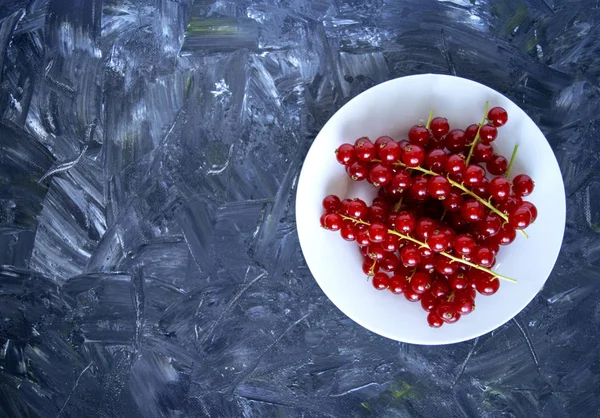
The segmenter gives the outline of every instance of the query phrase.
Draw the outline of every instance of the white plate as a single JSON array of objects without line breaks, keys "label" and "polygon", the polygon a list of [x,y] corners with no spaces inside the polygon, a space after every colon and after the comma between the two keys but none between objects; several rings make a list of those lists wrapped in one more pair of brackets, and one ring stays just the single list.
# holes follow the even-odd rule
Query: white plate
[{"label": "white plate", "polygon": [[[432,345],[455,343],[471,339],[491,331],[508,321],[521,311],[541,289],[555,264],[562,243],[565,221],[565,194],[560,170],[552,150],[539,128],[517,105],[501,94],[483,85],[466,79],[444,75],[427,74],[403,77],[380,84],[364,92],[342,107],[327,123],[316,138],[307,155],[299,180],[296,199],[296,219],[301,248],[311,272],[326,295],[346,315],[362,326],[385,337],[408,343]],[[355,183],[346,174],[344,168],[335,160],[334,151],[343,142],[354,143],[356,138],[367,136],[374,140],[379,136],[388,135],[397,140],[405,138],[409,128],[417,122],[424,123],[432,107],[436,116],[447,117],[452,128],[462,128],[480,121],[487,100],[490,107],[501,106],[509,112],[509,122],[499,130],[499,136],[493,144],[495,151],[509,158],[515,143],[520,146],[511,177],[521,173],[529,174],[535,181],[535,190],[527,199],[537,206],[539,214],[536,222],[527,229],[529,240],[518,234],[514,243],[501,249],[494,271],[517,280],[516,284],[502,282],[499,291],[491,297],[477,295],[475,311],[454,324],[447,324],[438,329],[430,328],[420,304],[408,302],[403,296],[375,290],[361,270],[362,258],[355,242],[345,242],[337,233],[320,229],[319,220],[322,213],[321,201],[327,194],[335,194],[341,197],[359,197],[370,203],[377,190],[365,181]]]}]

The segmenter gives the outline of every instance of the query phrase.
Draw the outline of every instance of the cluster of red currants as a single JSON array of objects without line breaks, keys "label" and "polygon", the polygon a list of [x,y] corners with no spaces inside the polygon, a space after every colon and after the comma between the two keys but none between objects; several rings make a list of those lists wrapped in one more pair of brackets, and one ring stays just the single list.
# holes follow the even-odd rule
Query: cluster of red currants
[{"label": "cluster of red currants", "polygon": [[491,144],[497,137],[499,128],[507,122],[508,116],[504,109],[496,107],[486,112],[481,123],[471,125],[465,130],[451,129],[446,118],[430,116],[427,126],[415,125],[408,131],[408,139],[397,142],[385,135],[374,142],[365,137],[356,140],[355,145],[343,144],[336,151],[337,160],[344,165],[349,176],[356,181],[365,180],[379,188],[378,195],[369,206],[361,199],[343,199],[330,194],[323,201],[324,213],[321,218],[321,227],[339,232],[344,240],[357,242],[364,258],[363,271],[370,277],[375,288],[401,294],[410,302],[420,301],[431,327],[454,322],[474,309],[476,293],[491,295],[499,289],[499,279],[513,280],[492,271],[500,248],[513,242],[517,232],[529,226],[537,217],[537,209],[533,204],[522,199],[533,191],[534,183],[528,175],[520,174],[510,181],[509,177],[517,146],[510,161],[495,153]]}]

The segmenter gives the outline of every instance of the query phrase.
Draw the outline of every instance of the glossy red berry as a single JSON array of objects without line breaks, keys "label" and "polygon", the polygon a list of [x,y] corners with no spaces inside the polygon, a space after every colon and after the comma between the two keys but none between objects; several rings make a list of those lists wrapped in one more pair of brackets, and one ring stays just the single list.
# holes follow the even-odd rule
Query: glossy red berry
[{"label": "glossy red berry", "polygon": [[398,236],[391,234],[387,234],[384,239],[381,243],[383,249],[388,252],[392,252],[392,253],[398,250],[400,246],[400,239]]},{"label": "glossy red berry", "polygon": [[427,242],[431,250],[438,253],[441,252],[446,251],[450,243],[449,238],[445,233],[438,230],[434,230],[432,234],[428,237]]},{"label": "glossy red berry", "polygon": [[425,165],[431,170],[439,173],[444,170],[445,163],[447,159],[447,155],[445,151],[441,149],[437,148],[429,151],[426,156],[425,161]]},{"label": "glossy red berry", "polygon": [[356,158],[361,161],[365,162],[369,162],[373,161],[376,157],[376,147],[368,138],[365,137],[357,139],[354,146]]},{"label": "glossy red berry", "polygon": [[408,135],[408,139],[411,144],[416,145],[422,147],[426,147],[429,141],[431,135],[429,131],[425,126],[421,125],[415,125],[409,130]]},{"label": "glossy red berry", "polygon": [[468,279],[465,273],[461,271],[457,271],[457,272],[453,274],[448,277],[448,283],[451,288],[455,290],[460,290],[465,289],[468,285]]},{"label": "glossy red berry", "polygon": [[504,225],[495,237],[495,241],[500,245],[508,245],[512,243],[515,239],[516,237],[516,231],[508,225]]},{"label": "glossy red berry", "polygon": [[422,176],[415,176],[412,181],[414,182],[408,190],[409,196],[415,200],[420,201],[426,200],[429,195],[428,190],[428,181],[426,177]]},{"label": "glossy red berry", "polygon": [[403,293],[406,286],[406,280],[400,276],[396,275],[392,275],[388,283],[390,291],[395,294],[401,294]]},{"label": "glossy red berry", "polygon": [[323,199],[322,204],[322,205],[326,212],[337,212],[340,208],[341,202],[339,198],[335,195],[328,195]]},{"label": "glossy red berry", "polygon": [[430,287],[431,283],[431,276],[427,273],[422,272],[418,272],[413,275],[410,281],[410,285],[412,290],[416,293],[421,294],[425,293]]},{"label": "glossy red berry", "polygon": [[439,317],[446,323],[453,323],[459,320],[461,315],[457,313],[456,306],[454,302],[446,301],[441,301],[436,308],[436,312]]},{"label": "glossy red berry", "polygon": [[515,194],[522,197],[527,196],[533,192],[534,187],[534,183],[530,176],[524,174],[520,174],[515,177],[512,181],[513,185],[512,189]]},{"label": "glossy red berry", "polygon": [[441,298],[444,297],[450,293],[450,288],[448,282],[443,278],[438,278],[433,281],[431,285],[429,290],[432,295],[437,298]]},{"label": "glossy red berry", "polygon": [[377,187],[385,185],[391,182],[392,176],[392,171],[389,165],[380,163],[375,163],[371,168],[369,172],[369,179],[372,184]]},{"label": "glossy red berry", "polygon": [[369,167],[367,163],[361,161],[357,161],[352,164],[346,168],[347,174],[355,181],[360,181],[366,179],[369,174]]},{"label": "glossy red berry", "polygon": [[428,192],[431,197],[435,199],[442,200],[446,198],[450,194],[451,190],[451,186],[449,182],[445,177],[441,176],[430,176],[428,182]]},{"label": "glossy red berry", "polygon": [[467,141],[465,137],[465,132],[459,129],[455,129],[451,131],[446,135],[446,147],[450,152],[455,153],[463,151],[467,145]]},{"label": "glossy red berry", "polygon": [[436,138],[441,138],[449,132],[450,127],[449,123],[447,119],[443,117],[436,117],[431,120],[430,125],[430,130],[432,135]]},{"label": "glossy red berry", "polygon": [[441,202],[445,210],[449,212],[455,212],[459,211],[463,203],[463,199],[461,193],[455,190],[451,190],[447,197]]},{"label": "glossy red berry", "polygon": [[421,300],[421,305],[423,309],[427,312],[430,312],[435,309],[438,303],[438,301],[430,292],[426,292],[422,295]]},{"label": "glossy red berry", "polygon": [[374,243],[372,243],[368,245],[367,250],[367,256],[371,259],[379,262],[383,260],[387,255],[380,244]]},{"label": "glossy red berry", "polygon": [[387,136],[381,136],[376,140],[374,144],[376,148],[377,149],[381,148],[383,144],[390,142],[394,142],[394,141],[391,137]]},{"label": "glossy red berry", "polygon": [[348,166],[355,162],[357,158],[355,152],[355,147],[350,144],[345,143],[339,146],[335,151],[336,157],[339,163]]},{"label": "glossy red berry", "polygon": [[413,288],[407,287],[404,292],[404,295],[407,300],[411,302],[419,302],[421,299],[422,295],[418,293],[414,292]]},{"label": "glossy red berry", "polygon": [[409,212],[401,212],[396,216],[395,223],[395,228],[397,232],[401,233],[406,235],[411,233],[415,228],[416,224],[416,220],[413,214]]},{"label": "glossy red berry", "polygon": [[477,222],[483,219],[485,212],[484,207],[479,201],[475,200],[469,200],[464,202],[460,210],[460,213],[464,220],[468,222]]},{"label": "glossy red berry", "polygon": [[491,145],[479,142],[475,146],[473,152],[472,157],[475,162],[482,163],[486,162],[491,160],[493,156],[493,148]]},{"label": "glossy red berry", "polygon": [[484,177],[477,185],[471,186],[471,190],[478,196],[485,200],[486,200],[490,197],[489,190],[489,183],[488,179]]},{"label": "glossy red berry", "polygon": [[523,201],[521,205],[521,206],[525,207],[530,211],[531,215],[531,223],[532,223],[537,219],[538,213],[537,209],[534,204],[528,201]]},{"label": "glossy red berry", "polygon": [[323,218],[322,222],[322,226],[326,229],[333,231],[339,231],[342,227],[343,223],[343,219],[340,214],[334,213],[327,213]]},{"label": "glossy red berry", "polygon": [[438,255],[435,260],[435,270],[439,273],[445,276],[448,276],[455,273],[457,269],[457,263],[448,258],[444,256]]},{"label": "glossy red berry", "polygon": [[415,233],[418,239],[422,241],[426,241],[431,234],[436,230],[436,225],[435,221],[429,218],[423,217],[417,221],[415,229]]},{"label": "glossy red berry", "polygon": [[443,324],[444,323],[440,317],[436,312],[432,310],[428,315],[427,317],[427,321],[430,327],[435,328],[440,328]]},{"label": "glossy red berry", "polygon": [[416,246],[411,244],[403,246],[400,252],[400,259],[405,266],[414,268],[418,265],[420,260],[420,256],[419,251]]},{"label": "glossy red berry", "polygon": [[445,163],[444,167],[446,172],[451,175],[455,174],[463,173],[466,167],[466,162],[464,156],[461,154],[453,154],[448,156]]},{"label": "glossy red berry", "polygon": [[365,202],[359,199],[354,199],[348,206],[348,216],[357,219],[366,219],[369,213],[369,209]]},{"label": "glossy red berry", "polygon": [[523,201],[519,196],[511,195],[506,200],[498,202],[496,206],[498,210],[499,210],[505,214],[510,214],[514,212],[518,208],[522,205]]},{"label": "glossy red berry", "polygon": [[467,144],[471,144],[475,139],[477,135],[479,129],[479,125],[477,124],[470,124],[465,131],[465,137]]},{"label": "glossy red berry", "polygon": [[386,142],[381,144],[378,149],[378,156],[381,161],[387,163],[394,163],[400,161],[402,151],[399,145],[395,141]]},{"label": "glossy red berry", "polygon": [[362,269],[364,273],[371,276],[378,272],[380,268],[377,262],[369,258],[365,258],[362,265]]},{"label": "glossy red berry", "polygon": [[489,247],[481,246],[476,249],[474,256],[474,262],[485,268],[490,268],[494,266],[495,262],[495,257],[493,251]]},{"label": "glossy red berry", "polygon": [[420,166],[423,162],[425,158],[425,153],[424,148],[418,145],[411,144],[406,146],[403,150],[401,159],[404,164],[409,167],[415,167]]},{"label": "glossy red berry", "polygon": [[499,232],[502,227],[502,221],[498,215],[494,214],[489,214],[481,221],[477,225],[477,231],[483,235],[487,237],[491,237],[495,235]]},{"label": "glossy red berry", "polygon": [[531,224],[532,220],[531,212],[528,208],[524,206],[520,206],[520,207],[516,209],[513,213],[509,214],[509,226],[515,229],[520,230],[527,228]]},{"label": "glossy red berry", "polygon": [[488,273],[482,271],[477,269],[472,269],[469,273],[469,278],[475,285],[476,290],[481,294],[487,296],[492,295],[498,291],[500,285],[499,280]]},{"label": "glossy red berry", "polygon": [[488,124],[486,124],[481,127],[479,134],[480,134],[480,142],[488,144],[492,142],[497,138],[498,132],[496,127],[492,125]]},{"label": "glossy red berry", "polygon": [[508,162],[506,158],[502,156],[495,154],[486,164],[487,170],[489,173],[497,176],[502,175],[506,172],[508,166]]},{"label": "glossy red berry", "polygon": [[473,299],[464,297],[462,298],[455,298],[454,302],[456,307],[456,312],[461,315],[467,315],[472,312],[475,308],[475,303]]},{"label": "glossy red berry", "polygon": [[379,262],[382,270],[389,272],[394,272],[401,264],[400,260],[399,259],[396,255],[392,254],[388,254],[383,260]]},{"label": "glossy red berry", "polygon": [[356,239],[356,231],[355,226],[353,222],[349,220],[345,220],[340,230],[340,234],[343,239],[347,241],[355,241]]},{"label": "glossy red berry", "polygon": [[463,180],[466,186],[475,186],[481,183],[485,177],[485,170],[478,165],[472,164],[467,167],[463,173]]},{"label": "glossy red berry", "polygon": [[501,201],[506,200],[510,196],[511,186],[509,181],[503,177],[498,176],[494,178],[490,181],[488,189],[491,197],[497,201]]},{"label": "glossy red berry", "polygon": [[504,108],[500,107],[495,107],[490,109],[487,116],[488,121],[496,127],[500,127],[506,124],[508,120],[508,113]]},{"label": "glossy red berry", "polygon": [[373,276],[372,281],[372,285],[378,290],[384,290],[388,288],[389,284],[389,279],[388,275],[384,273],[378,272]]},{"label": "glossy red berry", "polygon": [[383,241],[388,233],[387,227],[384,223],[380,222],[373,222],[368,228],[368,233],[370,241],[375,243],[379,243]]},{"label": "glossy red berry", "polygon": [[[365,225],[356,225],[355,229],[356,237],[356,241],[359,246],[367,248],[367,247],[371,242],[369,238],[368,231],[368,227]],[[364,255],[367,256],[366,249]]]}]

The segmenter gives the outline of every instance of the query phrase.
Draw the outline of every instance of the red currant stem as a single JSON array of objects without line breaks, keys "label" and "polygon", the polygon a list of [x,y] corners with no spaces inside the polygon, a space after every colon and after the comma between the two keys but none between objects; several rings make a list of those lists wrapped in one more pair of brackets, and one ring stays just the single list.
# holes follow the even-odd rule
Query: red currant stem
[{"label": "red currant stem", "polygon": [[374,269],[376,265],[376,261],[374,259],[373,263],[370,268],[369,271],[368,277],[374,276],[375,272],[374,274]]},{"label": "red currant stem", "polygon": [[447,213],[447,211],[445,208],[440,218],[440,220],[444,220],[445,217]]},{"label": "red currant stem", "polygon": [[505,173],[505,178],[508,179],[510,175],[512,169],[517,153],[519,146],[520,145],[515,145],[515,146],[512,153],[508,167]]},{"label": "red currant stem", "polygon": [[478,126],[478,130],[475,138],[471,144],[471,149],[470,147],[469,153],[466,159],[466,165],[468,166],[474,150],[475,146],[478,142],[480,138],[480,130],[481,128],[484,124],[486,120],[488,112],[489,102],[486,101],[485,107],[484,110],[484,115],[482,119],[480,124]]},{"label": "red currant stem", "polygon": [[393,209],[394,212],[398,212],[400,210],[402,203],[403,199],[403,195],[395,205]]},{"label": "red currant stem", "polygon": [[435,110],[431,109],[429,115],[428,120],[426,124],[426,128],[429,129],[430,127],[431,122],[433,118],[434,111]]},{"label": "red currant stem", "polygon": [[[454,256],[445,252],[439,252],[438,254],[442,255],[456,262],[458,262],[483,271],[495,277],[508,281],[512,283],[516,283],[516,280],[507,277],[499,274],[491,270],[476,264]],[[414,243],[422,247],[430,249],[429,245],[414,238],[408,235],[405,235],[393,230],[388,229],[387,231],[389,235],[390,234],[395,235],[401,238]],[[350,220],[356,223],[365,225],[369,226],[372,225],[368,222],[355,218],[340,214],[341,217],[345,220]]]}]

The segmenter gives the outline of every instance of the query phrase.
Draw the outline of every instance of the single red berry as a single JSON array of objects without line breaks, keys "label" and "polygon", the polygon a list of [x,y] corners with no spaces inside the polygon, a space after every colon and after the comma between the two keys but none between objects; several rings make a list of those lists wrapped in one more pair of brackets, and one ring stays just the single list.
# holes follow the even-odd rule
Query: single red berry
[{"label": "single red berry", "polygon": [[489,190],[490,195],[494,200],[498,201],[502,201],[507,199],[510,195],[511,186],[509,181],[503,177],[499,176],[494,178],[490,181],[488,190]]},{"label": "single red berry", "polygon": [[387,253],[389,254],[380,262],[379,262],[382,270],[389,272],[394,272],[401,264],[400,260],[399,259],[396,255]]},{"label": "single red berry", "polygon": [[457,272],[453,274],[448,277],[448,282],[451,288],[455,290],[459,290],[464,289],[468,286],[468,279],[465,273],[461,271],[457,271]]},{"label": "single red berry", "polygon": [[377,149],[381,148],[383,144],[390,142],[394,142],[394,141],[391,137],[387,136],[381,136],[376,140],[374,144],[376,148]]},{"label": "single red berry", "polygon": [[355,227],[356,235],[356,241],[359,246],[364,247],[365,247],[365,256],[368,256],[366,248],[371,242],[369,238],[368,229],[369,228],[365,225],[358,225]]},{"label": "single red berry", "polygon": [[519,230],[525,229],[531,224],[532,220],[531,212],[528,208],[524,206],[520,206],[520,207],[516,209],[513,213],[509,214],[509,225],[513,228]]},{"label": "single red berry", "polygon": [[432,273],[435,269],[435,257],[432,255],[426,256],[422,256],[421,254],[421,258],[418,267],[421,271]]},{"label": "single red berry", "polygon": [[448,276],[456,272],[457,267],[457,263],[448,258],[444,256],[438,255],[435,261],[435,270],[439,273],[445,276]]},{"label": "single red berry", "polygon": [[438,303],[438,299],[436,299],[430,292],[426,292],[422,295],[421,300],[421,305],[423,309],[427,312],[430,312],[435,309]]},{"label": "single red berry", "polygon": [[487,170],[490,174],[498,176],[503,175],[506,171],[508,166],[508,162],[506,158],[502,156],[495,154],[486,164]]},{"label": "single red berry", "polygon": [[388,252],[392,252],[392,253],[398,250],[400,246],[400,239],[398,236],[391,234],[386,234],[385,238],[384,239],[381,243],[383,249]]},{"label": "single red berry", "polygon": [[497,234],[500,230],[502,226],[502,220],[495,214],[489,214],[481,221],[477,225],[477,231],[487,237],[491,237]]},{"label": "single red berry", "polygon": [[404,292],[406,285],[406,280],[401,277],[397,275],[393,275],[389,280],[389,289],[392,293],[397,294],[401,294]]},{"label": "single red berry", "polygon": [[355,162],[357,158],[355,152],[355,147],[350,144],[345,143],[341,145],[337,148],[335,152],[337,161],[343,165],[348,166]]},{"label": "single red berry", "polygon": [[484,207],[479,201],[475,200],[469,200],[464,202],[461,208],[460,213],[464,220],[468,222],[477,222],[483,219],[485,212]]},{"label": "single red berry", "polygon": [[417,302],[421,300],[421,297],[422,295],[415,292],[414,291],[413,289],[407,287],[404,291],[404,295],[407,300],[411,302]]},{"label": "single red berry", "polygon": [[378,272],[380,270],[380,266],[379,265],[376,261],[369,258],[365,258],[362,265],[362,269],[364,273],[371,276]]},{"label": "single red berry", "polygon": [[327,213],[323,219],[323,222],[324,228],[333,231],[339,231],[341,228],[343,224],[343,219],[340,214],[334,213]]},{"label": "single red berry", "polygon": [[386,212],[390,212],[389,211],[393,205],[392,201],[386,197],[378,196],[373,199],[372,204],[373,205],[375,205],[380,206],[386,210]]},{"label": "single red berry", "polygon": [[449,132],[450,127],[449,123],[447,119],[443,117],[436,117],[431,120],[430,125],[431,134],[436,138],[441,138]]},{"label": "single red berry", "polygon": [[522,205],[523,201],[519,196],[511,195],[506,200],[498,202],[496,206],[498,210],[508,215],[514,212],[518,208]]},{"label": "single red berry", "polygon": [[396,231],[405,235],[409,234],[414,230],[416,225],[416,221],[414,215],[409,212],[399,212],[396,218],[395,223],[395,227]]},{"label": "single red berry", "polygon": [[408,190],[409,196],[415,200],[420,201],[425,200],[429,197],[428,190],[428,181],[426,177],[418,175],[413,178],[413,183]]},{"label": "single red berry", "polygon": [[371,168],[369,172],[369,179],[372,184],[377,187],[385,185],[391,182],[392,176],[392,171],[389,165],[379,163],[375,163]]},{"label": "single red berry", "polygon": [[501,245],[509,245],[515,240],[516,236],[516,232],[514,228],[512,228],[508,225],[504,225],[495,237],[496,242]]},{"label": "single red berry", "polygon": [[493,251],[489,247],[481,246],[476,249],[474,256],[474,261],[481,266],[486,268],[490,268],[494,266],[495,262],[495,257]]},{"label": "single red berry", "polygon": [[463,203],[463,199],[461,193],[455,190],[451,190],[447,197],[441,202],[445,210],[449,212],[455,212],[459,211]]},{"label": "single red berry", "polygon": [[450,152],[455,153],[463,151],[467,145],[467,141],[465,137],[465,132],[459,129],[455,129],[451,131],[446,135],[446,147]]},{"label": "single red berry", "polygon": [[423,162],[425,158],[425,153],[424,148],[418,145],[411,144],[406,146],[403,150],[401,159],[404,164],[409,167],[416,167],[420,166]]},{"label": "single red berry", "polygon": [[351,199],[345,198],[347,199],[342,200],[339,207],[339,213],[344,215],[348,215],[348,209],[353,200]]},{"label": "single red berry", "polygon": [[534,204],[528,201],[523,201],[521,205],[523,207],[525,207],[530,211],[531,215],[531,223],[532,223],[537,219],[538,213],[537,209]]},{"label": "single red berry", "polygon": [[448,236],[439,230],[434,230],[432,234],[428,237],[427,242],[432,251],[439,253],[445,251],[449,245],[449,240]]},{"label": "single red berry", "polygon": [[484,177],[478,185],[471,186],[471,190],[478,196],[487,201],[490,196],[489,191],[489,183],[488,179]]},{"label": "single red berry", "polygon": [[493,148],[491,145],[479,142],[475,146],[473,152],[472,157],[475,162],[482,163],[486,162],[491,160],[493,156]]},{"label": "single red berry", "polygon": [[461,173],[463,173],[466,167],[466,162],[464,156],[461,154],[452,154],[447,157],[445,165],[445,170],[448,174],[455,175]]},{"label": "single red berry", "polygon": [[383,249],[381,245],[377,243],[372,243],[368,245],[367,252],[367,256],[373,260],[380,262],[387,256],[387,254]]},{"label": "single red berry", "polygon": [[420,255],[418,250],[416,246],[411,244],[403,246],[400,252],[400,259],[406,267],[416,267],[419,263],[420,259]]},{"label": "single red berry", "polygon": [[428,181],[428,192],[430,196],[434,198],[439,200],[443,200],[450,194],[451,190],[451,185],[445,177],[441,176],[431,176]]},{"label": "single red berry", "polygon": [[479,129],[479,125],[477,124],[471,124],[466,128],[465,133],[465,137],[467,144],[471,144],[475,139],[477,135]]},{"label": "single red berry", "polygon": [[414,268],[408,267],[407,267],[403,264],[402,264],[396,269],[395,273],[394,271],[396,277],[397,276],[405,281],[412,276],[414,272]]},{"label": "single red berry", "polygon": [[483,143],[489,144],[495,140],[498,134],[497,128],[495,126],[488,124],[484,124],[481,128],[479,132],[480,136],[480,141]]},{"label": "single red berry", "polygon": [[378,204],[373,204],[369,209],[369,213],[368,218],[369,222],[379,222],[383,223],[386,219],[388,215],[388,210],[382,206]]},{"label": "single red berry", "polygon": [[440,230],[447,238],[448,242],[446,249],[449,250],[453,248],[455,237],[456,239],[456,231],[449,227],[441,227]]},{"label": "single red berry", "polygon": [[430,288],[431,282],[431,277],[428,273],[420,272],[416,272],[413,276],[410,281],[410,285],[412,289],[415,293],[422,294],[426,292]]},{"label": "single red berry", "polygon": [[389,163],[394,163],[400,161],[402,151],[399,145],[395,141],[386,142],[381,144],[378,149],[378,154],[379,158],[382,162]]},{"label": "single red berry", "polygon": [[415,229],[415,233],[418,239],[422,241],[426,241],[431,234],[436,230],[436,225],[435,221],[429,218],[423,217],[417,221]]},{"label": "single red berry", "polygon": [[467,167],[463,173],[463,179],[464,183],[468,186],[475,186],[481,183],[485,177],[485,171],[480,165],[472,164]]},{"label": "single red berry", "polygon": [[369,162],[373,161],[376,157],[376,147],[368,138],[364,137],[365,138],[360,138],[356,141],[354,146],[355,150],[355,154],[357,159],[364,162]]},{"label": "single red berry", "polygon": [[373,287],[374,287],[378,290],[384,290],[388,288],[389,284],[389,279],[388,275],[384,273],[378,272],[373,276],[372,283]]},{"label": "single red berry", "polygon": [[486,240],[482,241],[482,245],[488,247],[493,253],[495,257],[498,253],[500,249],[500,247],[495,234],[495,236],[492,237]]},{"label": "single red berry", "polygon": [[467,315],[472,312],[475,308],[475,304],[473,299],[467,298],[455,298],[455,300],[456,312],[461,315]]},{"label": "single red berry", "polygon": [[437,137],[434,136],[430,137],[429,142],[427,148],[430,149],[444,149],[446,145],[446,141],[445,136],[439,137],[441,138],[435,138]]},{"label": "single red berry", "polygon": [[512,182],[513,184],[512,189],[515,194],[522,197],[531,194],[534,188],[534,183],[530,176],[523,174],[519,174],[514,178]]},{"label": "single red berry", "polygon": [[406,170],[399,170],[394,176],[391,181],[392,188],[403,191],[409,188],[412,184],[412,178],[410,173]]},{"label": "single red berry", "polygon": [[352,164],[346,168],[347,174],[355,181],[360,181],[366,179],[369,174],[369,166],[365,162],[357,161]]},{"label": "single red berry", "polygon": [[383,241],[388,233],[387,226],[381,222],[373,222],[368,229],[368,233],[370,241],[375,243],[379,243]]},{"label": "single red berry", "polygon": [[430,292],[434,297],[439,298],[445,297],[445,296],[449,294],[450,290],[450,289],[449,285],[446,279],[442,278],[438,278],[433,281],[430,287]]},{"label": "single red berry", "polygon": [[365,202],[359,199],[354,199],[348,206],[348,216],[357,219],[366,219],[369,213],[369,209]]},{"label": "single red berry", "polygon": [[470,280],[475,284],[475,288],[480,294],[489,296],[497,292],[499,288],[499,279],[498,279],[486,272],[476,269],[472,269],[469,273]]},{"label": "single red berry", "polygon": [[327,195],[323,200],[322,205],[326,212],[337,212],[340,208],[341,202],[339,198],[335,195]]},{"label": "single red berry", "polygon": [[447,216],[447,220],[449,225],[458,233],[465,233],[469,225],[466,220],[462,217],[460,210],[456,212],[450,212]]},{"label": "single red berry", "polygon": [[440,328],[443,324],[444,323],[437,313],[436,314],[433,310],[428,314],[427,319],[427,321],[430,327],[435,328]]},{"label": "single red berry", "polygon": [[436,308],[436,313],[444,322],[449,323],[454,323],[460,319],[460,314],[457,313],[455,303],[448,301],[441,301]]},{"label": "single red berry", "polygon": [[444,168],[447,157],[447,153],[441,149],[437,148],[429,151],[426,156],[425,161],[425,165],[431,170],[435,172],[442,172]]},{"label": "single red berry", "polygon": [[340,234],[344,240],[349,241],[355,241],[356,239],[356,231],[355,226],[353,222],[349,220],[345,220],[340,230]]},{"label": "single red berry", "polygon": [[488,121],[496,127],[500,127],[506,124],[508,120],[508,114],[506,110],[501,107],[495,107],[490,109],[487,116]]},{"label": "single red berry", "polygon": [[409,130],[408,135],[408,139],[411,144],[416,145],[422,147],[426,147],[429,141],[431,135],[429,131],[425,126],[421,125],[415,125]]}]

